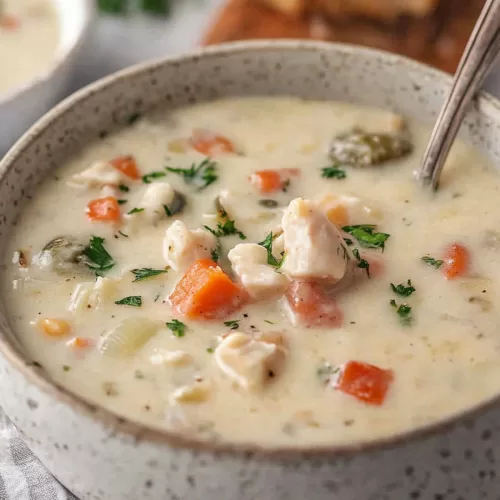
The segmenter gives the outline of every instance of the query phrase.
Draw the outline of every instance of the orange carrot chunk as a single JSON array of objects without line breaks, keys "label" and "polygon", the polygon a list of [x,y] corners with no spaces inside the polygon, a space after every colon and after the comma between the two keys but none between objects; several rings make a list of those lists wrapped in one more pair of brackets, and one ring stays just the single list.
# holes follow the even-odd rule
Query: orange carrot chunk
[{"label": "orange carrot chunk", "polygon": [[169,298],[170,304],[180,313],[190,318],[197,319],[223,319],[237,310],[247,301],[247,294],[227,276],[217,264],[209,259],[199,259],[188,270],[178,283]]},{"label": "orange carrot chunk", "polygon": [[14,31],[18,29],[20,27],[21,23],[19,18],[15,16],[7,14],[2,14],[4,15],[0,15],[0,28],[2,28],[6,30]]},{"label": "orange carrot chunk", "polygon": [[84,349],[89,347],[93,345],[93,343],[92,339],[81,337],[74,337],[74,338],[67,342],[66,345],[75,349]]},{"label": "orange carrot chunk", "polygon": [[275,170],[260,170],[262,171],[257,171],[250,176],[250,181],[253,185],[257,187],[261,193],[270,193],[278,191],[283,188],[283,182],[281,176],[279,172]]},{"label": "orange carrot chunk", "polygon": [[340,375],[336,388],[342,392],[350,395],[368,404],[375,405],[382,405],[385,399],[390,386],[393,380],[393,371],[382,369],[367,363],[355,361],[349,361],[345,366]]},{"label": "orange carrot chunk", "polygon": [[291,311],[298,323],[300,323],[308,327],[314,326],[331,327],[340,327],[343,322],[343,313],[334,299],[327,294],[323,286],[317,283],[305,281],[291,281],[286,293],[286,297]]},{"label": "orange carrot chunk", "polygon": [[291,178],[300,175],[300,169],[290,168],[281,168],[283,169],[269,170],[262,170],[254,172],[250,177],[250,182],[263,194],[272,193],[284,189]]},{"label": "orange carrot chunk", "polygon": [[53,337],[60,337],[68,335],[71,331],[71,327],[68,321],[60,319],[52,318],[39,319],[38,324],[39,328],[47,335]]},{"label": "orange carrot chunk", "polygon": [[234,153],[236,149],[230,140],[223,136],[207,130],[194,130],[190,142],[190,143],[193,148],[200,153],[206,156],[212,157],[221,154],[227,154]]},{"label": "orange carrot chunk", "polygon": [[459,244],[453,244],[446,251],[443,259],[445,264],[443,270],[446,279],[453,279],[462,276],[467,273],[470,263],[470,253],[465,247]]},{"label": "orange carrot chunk", "polygon": [[112,166],[121,172],[128,177],[135,180],[139,179],[141,175],[140,174],[135,158],[129,155],[127,156],[118,157],[110,161]]},{"label": "orange carrot chunk", "polygon": [[91,221],[102,222],[117,222],[120,218],[120,209],[116,198],[109,196],[107,197],[93,200],[88,203],[86,211],[88,217]]}]

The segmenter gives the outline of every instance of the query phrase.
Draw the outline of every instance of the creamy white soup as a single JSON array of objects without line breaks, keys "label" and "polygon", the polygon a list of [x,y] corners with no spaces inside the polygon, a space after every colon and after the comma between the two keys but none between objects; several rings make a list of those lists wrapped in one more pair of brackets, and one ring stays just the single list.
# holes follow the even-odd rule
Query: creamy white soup
[{"label": "creamy white soup", "polygon": [[31,80],[48,68],[55,55],[59,37],[58,21],[54,8],[49,0],[0,0],[0,95]]},{"label": "creamy white soup", "polygon": [[430,130],[385,111],[346,104],[270,98],[224,100],[141,118],[124,130],[92,144],[48,178],[27,205],[10,240],[4,281],[11,322],[30,355],[59,383],[87,399],[134,420],[202,438],[267,445],[332,444],[375,439],[419,427],[469,407],[499,392],[499,309],[495,307],[500,276],[498,206],[500,179],[497,173],[469,147],[456,143],[435,195],[424,192],[414,177]]}]

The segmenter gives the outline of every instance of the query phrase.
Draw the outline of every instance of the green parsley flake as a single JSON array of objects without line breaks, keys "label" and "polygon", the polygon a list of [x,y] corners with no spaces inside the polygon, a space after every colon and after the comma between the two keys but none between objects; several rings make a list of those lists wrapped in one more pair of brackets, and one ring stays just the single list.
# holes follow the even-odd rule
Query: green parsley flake
[{"label": "green parsley flake", "polygon": [[190,167],[185,169],[179,168],[166,167],[166,171],[182,176],[184,180],[187,184],[193,184],[197,185],[199,190],[202,190],[218,180],[216,172],[217,163],[209,158],[206,158],[198,164],[193,163]]},{"label": "green parsley flake", "polygon": [[138,207],[134,208],[127,213],[129,215],[130,215],[142,212],[144,211],[144,208],[136,208]]},{"label": "green parsley flake", "polygon": [[172,332],[172,334],[176,337],[180,338],[185,336],[186,326],[185,324],[181,322],[174,318],[171,322],[167,322],[166,325]]},{"label": "green parsley flake", "polygon": [[138,269],[134,269],[130,271],[134,274],[135,278],[132,282],[136,282],[144,280],[148,278],[156,276],[167,273],[169,269],[159,269],[145,268],[142,268]]},{"label": "green parsley flake", "polygon": [[398,295],[405,297],[412,295],[416,290],[412,285],[410,280],[407,281],[407,287],[403,284],[395,285],[392,283],[390,285],[392,291]]},{"label": "green parsley flake", "polygon": [[143,176],[142,179],[143,183],[149,184],[153,182],[153,180],[167,176],[166,172],[162,171],[155,171],[150,173]]},{"label": "green parsley flake", "polygon": [[365,269],[367,274],[368,278],[370,278],[370,265],[368,261],[364,259],[361,258],[360,253],[358,249],[354,249],[352,252],[354,256],[358,262],[357,267],[361,269]]},{"label": "green parsley flake", "polygon": [[384,249],[386,240],[391,236],[385,233],[380,233],[375,231],[376,227],[375,225],[355,225],[353,226],[344,226],[342,230],[352,235],[358,242],[362,247],[367,248],[377,248]]},{"label": "green parsley flake", "polygon": [[437,260],[430,256],[425,256],[421,258],[422,261],[428,265],[438,269],[442,266],[443,262],[443,260]]},{"label": "green parsley flake", "polygon": [[115,302],[116,305],[125,305],[135,307],[141,307],[142,305],[142,297],[140,296],[129,296]]},{"label": "green parsley flake", "polygon": [[396,309],[396,313],[398,314],[400,321],[403,326],[407,326],[411,325],[413,319],[412,314],[412,307],[405,303],[400,305],[398,305],[394,299],[389,302],[391,306]]},{"label": "green parsley flake", "polygon": [[173,215],[171,211],[167,205],[163,205],[164,210],[166,215],[168,216],[166,217],[171,217]]},{"label": "green parsley flake", "polygon": [[334,165],[335,166],[326,167],[322,168],[322,172],[321,176],[324,178],[332,178],[340,180],[345,179],[347,176],[346,172],[342,169]]},{"label": "green parsley flake", "polygon": [[234,220],[227,219],[224,223],[218,223],[216,229],[211,228],[205,225],[204,228],[210,232],[218,238],[227,236],[236,235],[242,240],[246,240],[246,236],[236,227]]},{"label": "green parsley flake", "polygon": [[239,327],[239,322],[242,320],[232,320],[224,322],[224,325],[230,328],[230,330],[237,330]]},{"label": "green parsley flake", "polygon": [[267,260],[268,264],[276,268],[276,269],[280,269],[284,262],[285,258],[284,253],[282,253],[282,258],[279,260],[274,257],[273,252],[273,245],[274,237],[271,231],[264,240],[258,244],[266,249],[267,253]]},{"label": "green parsley flake", "polygon": [[103,245],[105,240],[103,238],[92,236],[89,245],[84,249],[83,253],[91,263],[87,263],[87,267],[93,271],[98,276],[103,276],[104,272],[108,271],[114,267],[115,262],[111,256],[106,250]]},{"label": "green parsley flake", "polygon": [[125,192],[129,192],[130,190],[131,189],[127,186],[123,184],[119,184],[119,186],[118,186],[120,190],[120,191]]}]

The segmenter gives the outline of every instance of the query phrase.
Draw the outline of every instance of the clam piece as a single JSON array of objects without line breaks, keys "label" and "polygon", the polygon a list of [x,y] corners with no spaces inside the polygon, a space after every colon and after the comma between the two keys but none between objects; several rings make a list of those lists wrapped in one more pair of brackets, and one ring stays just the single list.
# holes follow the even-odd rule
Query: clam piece
[{"label": "clam piece", "polygon": [[249,391],[262,390],[267,382],[278,375],[287,352],[283,344],[284,340],[282,335],[259,334],[254,336],[239,332],[235,332],[226,336],[220,343],[215,351],[215,360],[222,372],[238,386]]},{"label": "clam piece", "polygon": [[98,351],[105,356],[118,357],[123,357],[132,355],[139,349],[152,337],[158,332],[158,324],[146,318],[135,317],[131,317],[122,321],[115,327],[101,335],[98,344]]},{"label": "clam piece", "polygon": [[75,271],[88,272],[86,265],[86,258],[84,254],[85,246],[74,238],[65,236],[58,237],[50,241],[34,259],[34,264],[38,265],[41,269],[52,271],[62,274],[74,273]]},{"label": "clam piece", "polygon": [[351,132],[338,136],[332,141],[329,154],[331,159],[337,164],[356,167],[363,167],[375,165],[391,160],[400,158],[405,156],[412,152],[413,148],[412,144],[407,138],[397,134],[379,133],[369,133],[360,129],[356,129]]}]

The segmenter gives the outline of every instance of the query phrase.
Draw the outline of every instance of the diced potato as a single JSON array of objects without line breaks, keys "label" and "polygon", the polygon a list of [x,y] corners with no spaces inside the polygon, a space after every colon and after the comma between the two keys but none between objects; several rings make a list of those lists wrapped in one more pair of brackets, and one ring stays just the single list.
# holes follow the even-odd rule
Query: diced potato
[{"label": "diced potato", "polygon": [[163,253],[166,263],[176,271],[185,271],[195,260],[210,258],[212,250],[216,247],[217,243],[216,237],[211,233],[203,229],[189,230],[185,224],[181,221],[175,221],[166,231],[163,244]]},{"label": "diced potato", "polygon": [[72,187],[77,187],[90,189],[93,188],[100,188],[107,185],[117,186],[128,181],[128,177],[110,164],[110,163],[102,161],[98,161],[85,170],[79,173],[74,175],[68,184]]},{"label": "diced potato", "polygon": [[157,365],[162,365],[164,364],[174,366],[182,366],[193,363],[193,359],[191,355],[185,351],[181,350],[171,351],[163,349],[155,349],[154,353],[150,356],[150,360],[152,364]]},{"label": "diced potato", "polygon": [[228,257],[234,272],[243,286],[254,300],[259,300],[268,298],[276,295],[283,294],[286,289],[288,281],[286,277],[278,272],[274,267],[268,264],[267,253],[265,248],[257,244],[249,243],[251,244],[238,244],[229,252]]},{"label": "diced potato", "polygon": [[114,357],[122,357],[134,354],[138,350],[152,337],[158,332],[158,324],[155,322],[146,318],[136,317],[131,317],[122,321],[115,327],[101,335],[98,345],[98,349],[101,354]]},{"label": "diced potato", "polygon": [[283,217],[282,223],[285,245],[285,259],[282,269],[285,274],[296,279],[321,280],[327,283],[334,283],[343,278],[347,270],[347,266],[350,256],[343,239],[335,225],[331,223],[320,208],[311,201],[298,198],[291,202]]},{"label": "diced potato", "polygon": [[80,312],[89,309],[97,309],[107,302],[113,299],[116,293],[118,282],[116,279],[102,277],[98,277],[95,282],[83,283],[78,284],[72,294],[70,299],[69,310],[72,312]]},{"label": "diced potato", "polygon": [[347,225],[362,224],[377,224],[383,217],[382,211],[372,203],[355,196],[347,195],[332,195],[330,194],[325,196],[319,201],[319,205],[325,212],[329,220],[338,227],[342,227]]},{"label": "diced potato", "polygon": [[195,380],[192,384],[180,387],[171,393],[169,397],[170,402],[175,404],[176,403],[193,404],[205,402],[209,399],[211,391],[211,386],[209,382],[205,380]]},{"label": "diced potato", "polygon": [[283,336],[273,338],[261,336],[256,338],[250,335],[235,331],[222,340],[215,351],[215,360],[222,372],[237,385],[249,391],[262,390],[267,382],[279,373],[287,351],[283,346]]}]

